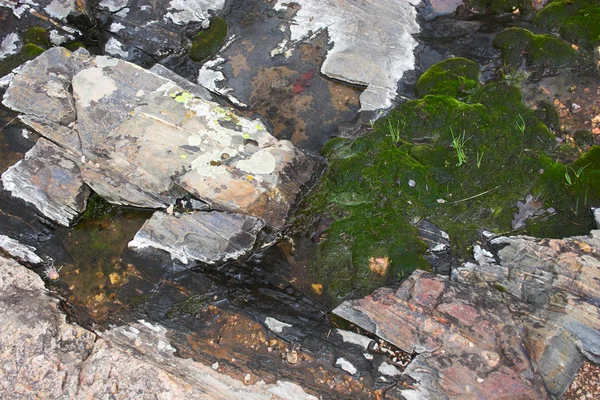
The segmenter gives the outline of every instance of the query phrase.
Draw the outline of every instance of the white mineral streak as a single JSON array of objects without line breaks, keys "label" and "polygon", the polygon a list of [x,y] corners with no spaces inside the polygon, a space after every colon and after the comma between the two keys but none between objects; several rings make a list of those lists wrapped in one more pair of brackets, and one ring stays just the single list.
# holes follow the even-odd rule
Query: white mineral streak
[{"label": "white mineral streak", "polygon": [[242,102],[232,95],[233,89],[226,87],[219,87],[218,83],[226,80],[224,74],[219,70],[221,66],[225,61],[225,59],[219,57],[214,60],[206,62],[199,71],[198,81],[197,79],[198,84],[215,93],[220,94],[228,98],[232,103],[241,108],[246,108],[249,106]]},{"label": "white mineral streak", "polygon": [[281,333],[285,327],[292,327],[292,325],[280,321],[276,319],[271,317],[267,317],[265,320],[265,324],[267,325],[268,329],[275,333]]},{"label": "white mineral streak", "polygon": [[[405,72],[414,68],[415,60],[413,51],[417,44],[413,36],[420,30],[416,20],[416,11],[413,4],[406,0],[390,1],[386,2],[376,1],[353,2],[334,0],[308,0],[301,2],[301,6],[290,26],[290,45],[307,39],[326,29],[332,45],[321,68],[322,73],[332,78],[366,86],[365,90],[360,97],[361,110],[370,111],[390,108],[396,95],[397,85]],[[274,8],[282,9],[288,0],[278,0]]]},{"label": "white mineral streak", "polygon": [[209,10],[217,11],[224,7],[225,0],[172,0],[170,3],[169,12],[165,15],[165,19],[169,19],[174,23],[178,25],[184,25],[193,22],[204,21],[209,15]]},{"label": "white mineral streak", "polygon": [[17,53],[19,46],[18,47],[19,41],[19,37],[17,33],[10,33],[3,39],[0,45],[0,60],[4,58],[9,55]]},{"label": "white mineral streak", "polygon": [[79,96],[77,103],[83,107],[89,107],[92,102],[97,102],[104,97],[108,96],[117,90],[115,83],[110,77],[104,75],[102,68],[90,68],[80,72],[73,77],[73,86],[79,86],[81,89],[77,91]]},{"label": "white mineral streak", "polygon": [[19,242],[4,235],[0,235],[0,248],[12,256],[29,263],[34,264],[39,264],[43,262],[43,261],[35,252],[36,249],[34,247],[22,244]]}]

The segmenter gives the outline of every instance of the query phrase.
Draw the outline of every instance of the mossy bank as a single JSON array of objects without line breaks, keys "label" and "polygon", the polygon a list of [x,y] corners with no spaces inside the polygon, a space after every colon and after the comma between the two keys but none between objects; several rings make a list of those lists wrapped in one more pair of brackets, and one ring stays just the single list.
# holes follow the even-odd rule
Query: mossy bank
[{"label": "mossy bank", "polygon": [[[502,234],[528,234],[550,237],[560,237],[588,232],[594,223],[589,207],[600,205],[600,148],[594,147],[570,166],[556,161],[556,139],[535,112],[523,105],[518,88],[500,81],[483,86],[478,83],[478,65],[466,59],[449,59],[434,66],[420,78],[416,88],[423,98],[405,103],[374,124],[372,131],[355,140],[332,139],[323,151],[330,162],[319,184],[305,201],[296,223],[307,231],[317,230],[318,250],[313,263],[332,296],[368,293],[378,286],[395,282],[416,268],[429,268],[423,256],[426,246],[419,238],[415,223],[424,217],[449,233],[454,254],[467,259],[482,229]],[[522,208],[515,207],[520,200]],[[512,228],[524,226],[517,231]]]}]

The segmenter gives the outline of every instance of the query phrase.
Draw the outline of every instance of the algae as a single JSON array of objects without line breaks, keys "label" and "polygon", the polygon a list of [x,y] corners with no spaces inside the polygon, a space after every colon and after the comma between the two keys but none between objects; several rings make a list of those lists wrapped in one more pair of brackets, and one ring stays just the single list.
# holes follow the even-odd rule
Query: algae
[{"label": "algae", "polygon": [[519,10],[525,14],[528,15],[534,11],[530,1],[520,0],[468,0],[469,6],[474,10],[481,12],[497,15],[499,14],[512,13]]},{"label": "algae", "polygon": [[[314,260],[314,268],[331,296],[363,295],[382,285],[396,282],[416,268],[429,268],[422,255],[426,248],[413,224],[425,217],[449,234],[453,253],[463,260],[471,256],[471,247],[482,229],[498,233],[510,233],[517,202],[530,194],[543,200],[549,211],[537,220],[529,220],[520,233],[551,237],[586,233],[594,226],[589,207],[600,205],[600,147],[595,147],[571,164],[558,163],[554,137],[537,113],[522,104],[519,89],[504,82],[472,86],[468,92],[456,90],[456,65],[462,63],[469,75],[463,79],[474,81],[475,74],[464,60],[443,61],[432,67],[433,73],[426,72],[427,86],[421,93],[438,93],[405,103],[374,124],[371,131],[354,140],[336,138],[327,143],[323,151],[329,163],[319,183],[304,201],[295,220],[296,228],[307,232],[317,230],[318,250]],[[460,146],[465,160],[460,164],[456,141],[457,134],[463,138]],[[570,185],[565,176],[565,171],[569,172]]]},{"label": "algae", "polygon": [[210,24],[208,29],[198,32],[192,41],[192,45],[189,52],[189,57],[194,61],[201,62],[216,54],[224,43],[227,32],[227,26],[224,19],[216,17],[210,18]]}]

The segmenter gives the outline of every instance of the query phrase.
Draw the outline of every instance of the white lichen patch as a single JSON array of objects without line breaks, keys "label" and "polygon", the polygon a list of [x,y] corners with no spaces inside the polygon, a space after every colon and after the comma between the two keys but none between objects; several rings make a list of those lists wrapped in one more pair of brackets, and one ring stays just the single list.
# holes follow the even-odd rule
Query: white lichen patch
[{"label": "white lichen patch", "polygon": [[201,145],[202,141],[202,140],[201,136],[197,135],[192,135],[188,137],[188,144],[191,146],[197,146]]},{"label": "white lichen patch", "polygon": [[116,91],[117,87],[114,80],[104,74],[102,69],[96,67],[83,70],[73,77],[74,92],[77,102],[77,104],[83,107],[89,107],[92,102],[97,102],[106,96],[110,95]]},{"label": "white lichen patch", "polygon": [[3,39],[0,45],[0,60],[10,55],[18,53],[20,40],[17,33],[10,33]]},{"label": "white lichen patch", "polygon": [[236,168],[244,171],[250,174],[270,174],[275,170],[276,166],[276,160],[272,154],[266,149],[261,149],[255,153],[247,160],[241,160],[236,164]]},{"label": "white lichen patch", "polygon": [[128,0],[103,0],[99,3],[99,7],[102,8],[106,9],[111,12],[115,12],[120,10],[126,7],[128,3]]},{"label": "white lichen patch", "polygon": [[200,22],[208,18],[210,10],[217,11],[224,7],[225,1],[223,0],[172,0],[169,4],[169,12],[165,15],[165,19],[167,19],[178,25],[184,25],[193,22]]},{"label": "white lichen patch", "polygon": [[70,13],[77,10],[76,0],[53,0],[48,6],[43,9],[50,16],[62,20],[66,18]]},{"label": "white lichen patch", "polygon": [[283,322],[271,317],[267,317],[265,320],[265,324],[266,324],[268,329],[273,332],[276,333],[280,333],[284,330],[283,329],[288,327],[292,327],[292,325]]},{"label": "white lichen patch", "polygon": [[46,86],[45,84],[45,89],[48,96],[58,98],[69,98],[71,95],[63,86],[60,82],[54,81],[50,81]]},{"label": "white lichen patch", "polygon": [[340,359],[339,357],[334,365],[338,367],[352,375],[356,374],[357,370],[349,361],[342,357]]},{"label": "white lichen patch", "polygon": [[116,22],[114,23],[112,23],[109,28],[109,31],[113,33],[117,33],[122,30],[125,29],[125,26],[120,23]]},{"label": "white lichen patch", "polygon": [[400,370],[399,370],[394,366],[385,362],[382,362],[378,369],[378,372],[384,375],[390,376],[394,376],[399,375],[401,374]]},{"label": "white lichen patch", "polygon": [[128,57],[129,53],[123,49],[123,44],[113,37],[111,37],[107,42],[104,49],[106,53],[107,53],[114,56],[118,56],[124,59]]},{"label": "white lichen patch", "polygon": [[366,336],[362,335],[349,331],[340,329],[336,329],[336,332],[341,335],[344,342],[349,343],[355,344],[362,347],[365,351],[373,340]]}]

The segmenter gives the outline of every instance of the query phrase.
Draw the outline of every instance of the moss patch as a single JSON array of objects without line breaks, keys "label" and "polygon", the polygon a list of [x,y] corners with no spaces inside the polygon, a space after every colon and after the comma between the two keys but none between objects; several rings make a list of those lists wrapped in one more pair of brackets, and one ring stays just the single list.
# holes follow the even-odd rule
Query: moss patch
[{"label": "moss patch", "polygon": [[502,52],[502,56],[503,64],[509,68],[516,69],[520,67],[524,61],[528,68],[542,68],[546,67],[559,68],[567,66],[573,62],[577,56],[577,52],[568,44],[553,36],[548,34],[536,35],[525,29],[519,28],[509,28],[496,36],[493,43],[495,47],[499,48]]},{"label": "moss patch", "polygon": [[49,34],[46,30],[40,27],[33,27],[28,29],[25,33],[24,38],[24,43],[36,45],[40,47],[47,48],[51,47],[52,45]]},{"label": "moss patch", "polygon": [[472,61],[458,57],[445,60],[429,68],[418,80],[416,86],[416,92],[419,97],[423,97],[427,95],[446,95],[454,97],[464,96],[478,86],[480,71],[478,64]]},{"label": "moss patch", "polygon": [[[395,282],[416,268],[428,268],[422,256],[425,247],[412,223],[421,218],[426,218],[450,234],[454,253],[463,258],[470,257],[470,248],[481,229],[510,234],[516,202],[530,193],[544,200],[543,208],[555,208],[555,213],[548,212],[537,220],[527,220],[528,226],[519,232],[555,237],[573,233],[587,233],[593,224],[589,207],[600,203],[600,148],[595,147],[571,166],[555,162],[554,138],[535,112],[522,105],[519,89],[502,83],[473,88],[473,93],[460,100],[447,95],[428,95],[421,99],[407,102],[391,112],[388,117],[377,122],[371,132],[356,140],[333,139],[323,149],[329,163],[320,183],[307,198],[296,222],[314,230],[315,215],[320,240],[314,262],[317,269],[331,296],[362,295],[381,285]],[[447,85],[442,81],[431,87],[447,87],[457,80],[453,73],[435,75],[449,77]],[[387,268],[383,274],[376,266],[386,264]],[[571,184],[565,178],[565,170],[570,172]],[[445,66],[433,66],[435,72]],[[461,163],[459,149],[464,156]]]},{"label": "moss patch", "polygon": [[227,26],[225,21],[222,18],[214,17],[210,19],[210,25],[208,29],[200,31],[193,39],[191,48],[189,54],[190,59],[194,61],[200,62],[214,55],[224,43],[227,32]]},{"label": "moss patch", "polygon": [[589,50],[596,46],[600,45],[600,6],[597,1],[575,0],[563,0],[561,1],[555,1],[549,4],[537,14],[533,20],[534,24],[539,27],[548,30],[560,33],[563,39],[581,46]]}]

